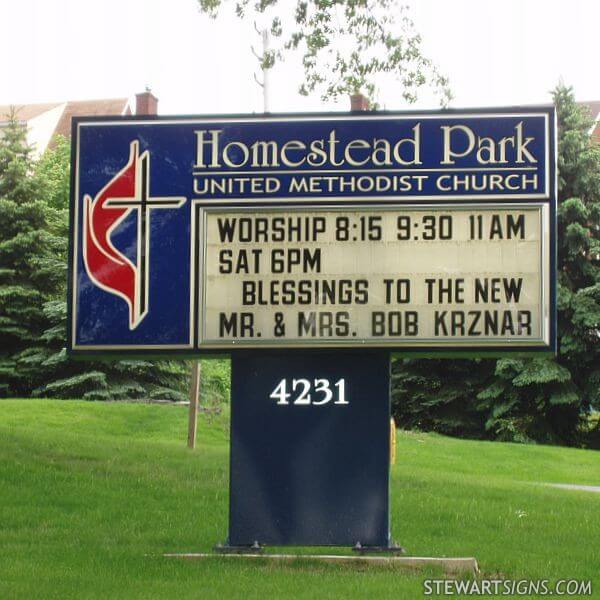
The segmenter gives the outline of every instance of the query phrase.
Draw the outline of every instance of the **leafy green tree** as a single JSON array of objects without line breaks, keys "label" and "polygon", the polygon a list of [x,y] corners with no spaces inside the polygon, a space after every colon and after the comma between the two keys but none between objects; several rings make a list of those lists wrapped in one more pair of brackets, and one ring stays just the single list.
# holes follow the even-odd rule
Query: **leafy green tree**
[{"label": "leafy green tree", "polygon": [[210,358],[201,361],[201,382],[200,397],[201,407],[209,411],[218,412],[224,403],[228,403],[230,396],[231,368],[229,359],[220,358],[222,359]]},{"label": "leafy green tree", "polygon": [[[408,7],[399,4],[398,0],[300,0],[286,5],[276,0],[238,0],[235,4],[235,12],[241,18],[266,23],[273,46],[259,56],[262,69],[269,69],[289,54],[299,51],[304,72],[304,80],[298,89],[302,95],[320,91],[322,100],[333,99],[361,92],[367,96],[376,108],[381,82],[387,79],[400,85],[400,94],[407,103],[414,103],[424,88],[434,90],[443,106],[452,98],[447,78],[440,74],[431,60],[424,56],[420,38],[408,14]],[[226,3],[222,0],[198,0],[200,9],[214,17]]]},{"label": "leafy green tree", "polygon": [[[394,411],[399,423],[406,426],[422,425],[428,428],[456,434],[475,433],[469,424],[481,423],[478,436],[519,441],[539,441],[551,443],[581,443],[580,426],[591,410],[600,408],[600,146],[591,141],[589,133],[592,122],[585,110],[576,104],[572,89],[559,84],[553,94],[558,120],[558,295],[558,333],[559,350],[557,358],[505,358],[495,361],[450,361],[442,367],[438,361],[397,361],[394,366]],[[462,372],[465,384],[462,393],[453,376]]]},{"label": "leafy green tree", "polygon": [[38,177],[44,182],[43,195],[47,205],[53,209],[59,211],[64,216],[68,214],[69,202],[69,183],[70,172],[69,168],[71,149],[70,140],[64,136],[58,135],[53,139],[51,148],[44,152],[36,164],[35,171]]}]

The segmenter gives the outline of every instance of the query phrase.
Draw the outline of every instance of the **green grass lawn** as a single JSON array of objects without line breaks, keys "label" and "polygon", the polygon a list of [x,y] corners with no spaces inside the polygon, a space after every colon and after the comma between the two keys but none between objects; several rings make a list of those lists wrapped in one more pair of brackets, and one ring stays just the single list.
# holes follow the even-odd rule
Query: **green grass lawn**
[{"label": "green grass lawn", "polygon": [[[186,450],[187,408],[178,406],[90,403],[72,401],[0,400],[0,598],[280,598],[423,598],[422,579],[433,574],[409,574],[391,567],[356,567],[321,564],[304,559],[288,566],[261,561],[249,563],[220,558],[192,562],[161,558],[163,552],[208,551],[227,534],[228,422],[226,416],[201,419],[198,450]],[[600,484],[600,453],[586,450],[456,440],[436,435],[399,432],[397,460],[392,477],[392,528],[394,537],[414,555],[476,556],[484,575],[517,578],[595,578],[596,594],[600,592],[600,494],[547,488],[535,482]]]}]

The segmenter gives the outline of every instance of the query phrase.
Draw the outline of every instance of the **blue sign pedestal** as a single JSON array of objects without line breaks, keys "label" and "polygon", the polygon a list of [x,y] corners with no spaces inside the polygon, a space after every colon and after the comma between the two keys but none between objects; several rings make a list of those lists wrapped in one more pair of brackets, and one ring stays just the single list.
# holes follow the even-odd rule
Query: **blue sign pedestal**
[{"label": "blue sign pedestal", "polygon": [[268,354],[239,352],[232,355],[230,501],[229,532],[228,546],[233,547],[249,546],[255,543],[273,545],[352,545],[389,547],[389,438],[390,416],[389,393],[389,354],[385,352],[337,351],[281,351]]}]

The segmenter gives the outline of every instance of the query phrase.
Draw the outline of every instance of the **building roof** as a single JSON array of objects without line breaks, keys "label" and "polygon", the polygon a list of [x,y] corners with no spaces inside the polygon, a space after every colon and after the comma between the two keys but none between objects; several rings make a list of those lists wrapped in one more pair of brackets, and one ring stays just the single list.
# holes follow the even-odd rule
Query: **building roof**
[{"label": "building roof", "polygon": [[132,114],[132,108],[127,98],[117,98],[115,99],[107,99],[16,105],[0,105],[0,129],[7,123],[13,110],[18,121],[27,126],[28,134],[28,142],[34,147],[34,156],[39,156],[48,148],[54,147],[58,136],[70,137],[72,116],[115,116]]},{"label": "building roof", "polygon": [[[117,98],[115,99],[106,99],[44,103],[30,104],[0,105],[0,122],[7,122],[12,109],[16,110],[16,116],[19,121],[28,121],[40,115],[61,105],[66,105],[56,132],[62,135],[69,135],[70,131],[70,119],[74,116],[99,116],[104,115],[111,116],[116,115],[131,114],[131,110],[128,98]],[[68,122],[68,127],[64,126]]]},{"label": "building roof", "polygon": [[8,105],[0,105],[0,123],[8,121],[12,110],[14,110],[19,121],[28,121],[42,114],[63,104],[59,102],[53,103],[24,104]]},{"label": "building roof", "polygon": [[600,143],[600,100],[595,101],[591,101],[581,102],[577,103],[588,110],[591,117],[594,121],[594,123],[591,127],[589,132],[591,137],[593,141]]},{"label": "building roof", "polygon": [[593,101],[579,102],[579,104],[585,107],[589,110],[590,114],[593,119],[597,120],[600,115],[600,100],[596,100],[598,101]]},{"label": "building roof", "polygon": [[128,98],[119,98],[117,99],[108,99],[79,101],[67,102],[65,108],[56,128],[54,135],[70,136],[71,128],[71,118],[77,116],[107,116],[128,115],[132,113]]}]

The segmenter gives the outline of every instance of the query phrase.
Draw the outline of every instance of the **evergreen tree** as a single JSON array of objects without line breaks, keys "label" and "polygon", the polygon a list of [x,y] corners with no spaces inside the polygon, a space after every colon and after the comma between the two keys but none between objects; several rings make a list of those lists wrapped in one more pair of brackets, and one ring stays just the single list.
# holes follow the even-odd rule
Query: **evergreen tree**
[{"label": "evergreen tree", "polygon": [[68,359],[66,352],[66,273],[68,237],[68,195],[69,163],[68,140],[59,139],[54,150],[47,151],[36,165],[32,162],[25,129],[13,113],[0,138],[0,394],[18,396],[82,397],[88,399],[158,398],[181,401],[185,396],[188,369],[186,364],[166,361],[77,362]]},{"label": "evergreen tree", "polygon": [[69,142],[64,138],[58,138],[53,149],[47,150],[35,166],[35,178],[42,185],[46,216],[45,228],[59,240],[52,253],[41,262],[45,269],[53,269],[60,273],[60,282],[52,299],[48,299],[43,306],[45,326],[39,340],[42,344],[30,349],[27,355],[27,368],[35,385],[32,390],[32,395],[65,398],[79,398],[95,400],[118,400],[130,398],[174,400],[179,401],[185,399],[189,370],[186,363],[170,361],[146,361],[138,360],[116,361],[73,361],[67,356],[66,349],[67,314],[66,297],[66,274],[68,239]]},{"label": "evergreen tree", "polygon": [[474,398],[492,375],[494,362],[490,360],[456,360],[434,359],[426,360],[404,359],[394,361],[392,368],[392,395],[393,411],[398,425],[407,429],[431,430],[450,435],[479,438],[485,427],[485,417],[474,402],[466,402],[466,398]]},{"label": "evergreen tree", "polygon": [[[559,351],[557,358],[505,358],[494,361],[449,361],[441,367],[439,361],[398,361],[393,365],[394,380],[393,397],[395,414],[399,424],[410,427],[417,423],[426,428],[457,434],[474,434],[468,424],[481,423],[478,436],[519,441],[537,441],[557,443],[576,443],[580,441],[579,426],[591,409],[600,410],[600,252],[600,147],[591,141],[589,134],[592,121],[582,108],[576,104],[572,89],[560,84],[553,93],[558,119],[558,318]],[[455,383],[457,375],[464,377],[463,390]],[[449,383],[450,391],[444,389]]]},{"label": "evergreen tree", "polygon": [[69,358],[66,352],[67,309],[65,299],[47,301],[43,307],[48,325],[40,339],[45,344],[30,356],[29,364],[38,376],[37,380],[43,382],[31,391],[34,396],[65,398],[80,398],[88,400],[110,400],[141,399],[183,401],[186,397],[186,390],[189,374],[188,363],[172,361],[127,360],[123,361],[76,361]]},{"label": "evergreen tree", "polygon": [[494,382],[480,393],[479,397],[494,414],[501,408],[501,418],[491,419],[488,425],[502,436],[516,430],[526,438],[547,442],[577,443],[580,418],[586,419],[591,407],[598,407],[600,380],[600,270],[598,261],[600,216],[600,147],[591,141],[589,133],[593,121],[584,109],[576,104],[572,89],[559,84],[553,94],[558,120],[558,261],[557,278],[559,351],[557,358],[519,360],[505,359],[497,361]]},{"label": "evergreen tree", "polygon": [[46,227],[46,207],[40,196],[40,182],[32,173],[31,149],[26,142],[26,129],[17,121],[17,115],[13,112],[0,137],[0,394],[27,394],[31,387],[28,359],[37,343],[45,322],[42,304],[56,293],[61,275],[44,263],[52,254],[59,240]]}]

